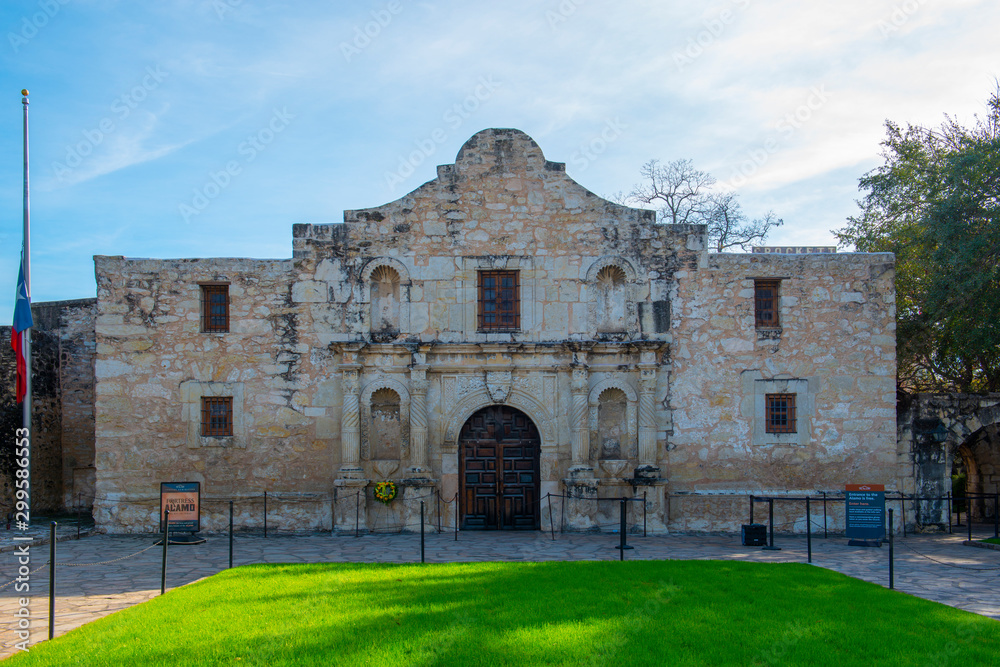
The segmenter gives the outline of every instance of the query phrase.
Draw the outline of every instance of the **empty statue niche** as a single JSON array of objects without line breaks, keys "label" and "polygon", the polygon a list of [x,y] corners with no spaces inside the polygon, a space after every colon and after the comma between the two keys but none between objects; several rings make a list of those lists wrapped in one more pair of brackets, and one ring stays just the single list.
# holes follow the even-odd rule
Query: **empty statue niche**
[{"label": "empty statue niche", "polygon": [[599,458],[603,460],[616,460],[629,458],[626,450],[627,436],[627,396],[621,389],[609,388],[601,393],[598,400],[598,430]]},{"label": "empty statue niche", "polygon": [[626,331],[626,275],[621,267],[614,265],[608,265],[600,270],[596,276],[595,289],[597,312],[597,332],[604,334],[620,333]]},{"label": "empty statue niche", "polygon": [[378,342],[389,342],[399,334],[400,300],[400,277],[396,270],[388,266],[383,265],[376,268],[371,274],[371,297],[370,301],[371,313],[371,331],[372,339]]},{"label": "empty statue niche", "polygon": [[371,459],[376,460],[399,460],[401,456],[401,445],[403,434],[401,419],[401,403],[399,395],[391,389],[384,388],[376,391],[371,395],[371,425],[369,430],[371,449]]}]

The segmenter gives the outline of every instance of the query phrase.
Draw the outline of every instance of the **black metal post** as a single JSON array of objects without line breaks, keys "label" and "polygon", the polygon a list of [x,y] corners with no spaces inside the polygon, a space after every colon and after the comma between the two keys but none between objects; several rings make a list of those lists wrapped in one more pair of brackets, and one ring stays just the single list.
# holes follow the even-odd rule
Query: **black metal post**
[{"label": "black metal post", "polygon": [[79,539],[81,535],[82,509],[82,494],[78,494],[77,513],[77,538]]},{"label": "black metal post", "polygon": [[950,490],[947,494],[948,510],[948,530],[949,534],[952,534],[952,496]]},{"label": "black metal post", "polygon": [[647,493],[648,492],[644,491],[643,500],[643,538],[647,537]]},{"label": "black metal post", "polygon": [[50,525],[50,536],[49,599],[49,631],[48,636],[51,640],[54,636],[55,593],[56,587],[56,548],[57,540],[56,536],[57,528],[57,522],[52,521]]},{"label": "black metal post", "polygon": [[894,589],[894,542],[892,525],[893,527],[893,509],[888,509],[889,531],[889,588]]},{"label": "black metal post", "polygon": [[555,539],[554,534],[554,524],[552,506],[551,493],[548,493],[546,497],[548,504],[550,523],[550,530],[551,538],[554,542]]},{"label": "black metal post", "polygon": [[440,490],[436,488],[436,505],[437,527],[437,531],[439,535],[442,532],[441,515],[441,505]]},{"label": "black metal post", "polygon": [[968,526],[968,541],[971,542],[972,540],[972,532],[971,507],[971,500],[966,496],[966,522]]},{"label": "black metal post", "polygon": [[901,514],[902,534],[905,539],[906,536],[906,525],[905,502],[905,495],[900,492]]},{"label": "black metal post", "polygon": [[773,508],[774,498],[768,498],[769,545],[764,547],[763,550],[782,550],[779,548],[774,546],[774,531]]},{"label": "black metal post", "polygon": [[458,494],[457,491],[454,498],[455,506],[455,510],[454,533],[454,541],[457,542],[458,538],[459,511],[458,500]]},{"label": "black metal post", "polygon": [[808,563],[812,563],[812,550],[811,543],[812,539],[811,534],[811,522],[810,499],[807,495],[806,500],[807,536],[807,549]]},{"label": "black metal post", "polygon": [[750,514],[749,523],[752,525],[754,522],[754,508],[755,510],[754,501],[754,496],[750,494]]},{"label": "black metal post", "polygon": [[167,550],[169,538],[169,510],[165,510],[163,524],[164,528],[162,541],[163,545],[161,573],[161,595],[165,594],[165,578],[167,563]]},{"label": "black metal post", "polygon": [[233,527],[234,523],[233,518],[233,502],[231,499],[229,502],[229,568],[233,568]]},{"label": "black metal post", "polygon": [[994,496],[994,538],[1000,538],[1000,510],[1000,493],[995,493]]},{"label": "black metal post", "polygon": [[560,500],[560,511],[561,515],[560,528],[560,532],[561,534],[565,532],[565,501],[566,497],[562,496]]},{"label": "black metal post", "polygon": [[421,563],[425,563],[425,538],[424,521],[425,505],[424,501],[421,501],[420,506],[420,547]]},{"label": "black metal post", "polygon": [[769,546],[772,550],[774,547],[774,532],[773,509],[773,498],[768,500],[769,508],[768,507],[769,515]]},{"label": "black metal post", "polygon": [[356,494],[356,528],[355,537],[358,538],[360,534],[359,532],[360,512],[360,503],[361,491],[359,490]]},{"label": "black metal post", "polygon": [[264,537],[267,538],[267,492],[265,489],[264,494],[263,504],[264,530]]},{"label": "black metal post", "polygon": [[626,510],[626,501],[624,497],[620,500],[620,542],[619,546],[620,554],[620,560],[624,561],[624,554],[626,546],[626,518],[625,514]]},{"label": "black metal post", "polygon": [[827,492],[823,491],[823,503],[824,525],[824,539],[828,539],[827,514]]}]

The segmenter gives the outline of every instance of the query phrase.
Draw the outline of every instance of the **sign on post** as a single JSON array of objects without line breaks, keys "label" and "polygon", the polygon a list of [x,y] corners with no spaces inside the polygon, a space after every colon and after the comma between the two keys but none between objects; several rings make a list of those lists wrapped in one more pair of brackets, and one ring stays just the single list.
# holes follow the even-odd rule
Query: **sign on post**
[{"label": "sign on post", "polygon": [[170,514],[169,522],[171,531],[189,531],[193,533],[200,531],[200,482],[175,482],[173,483],[161,483],[160,528],[162,533],[164,512],[169,510]]},{"label": "sign on post", "polygon": [[846,489],[846,535],[851,540],[848,544],[866,546],[865,541],[882,541],[885,537],[885,493],[884,485],[876,484],[847,484]]}]

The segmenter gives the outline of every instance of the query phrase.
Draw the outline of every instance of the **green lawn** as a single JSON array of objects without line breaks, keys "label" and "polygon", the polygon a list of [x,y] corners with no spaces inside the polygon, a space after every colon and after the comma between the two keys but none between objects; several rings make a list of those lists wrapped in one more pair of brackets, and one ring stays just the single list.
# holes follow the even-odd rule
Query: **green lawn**
[{"label": "green lawn", "polygon": [[8,665],[73,665],[131,667],[146,665],[614,665],[861,665],[996,664],[1000,648],[1000,623],[808,565],[704,561],[606,562],[496,563],[421,565],[351,564],[295,565],[258,565],[236,568],[100,620],[15,657]]},{"label": "green lawn", "polygon": [[996,544],[1000,545],[1000,539],[994,538],[989,538],[982,541],[992,544]]}]

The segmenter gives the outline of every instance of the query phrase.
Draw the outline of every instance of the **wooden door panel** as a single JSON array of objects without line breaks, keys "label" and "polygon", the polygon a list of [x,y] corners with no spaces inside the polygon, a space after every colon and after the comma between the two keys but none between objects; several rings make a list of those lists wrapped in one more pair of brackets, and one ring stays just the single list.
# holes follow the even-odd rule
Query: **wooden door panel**
[{"label": "wooden door panel", "polygon": [[534,424],[521,412],[505,406],[492,406],[475,413],[464,425],[459,438],[462,527],[466,529],[538,529],[541,521],[538,512],[540,439]]}]

